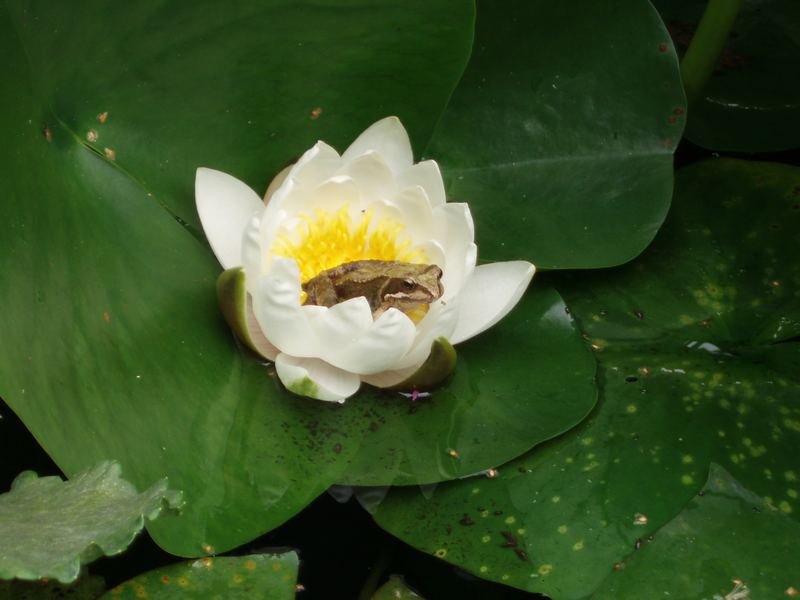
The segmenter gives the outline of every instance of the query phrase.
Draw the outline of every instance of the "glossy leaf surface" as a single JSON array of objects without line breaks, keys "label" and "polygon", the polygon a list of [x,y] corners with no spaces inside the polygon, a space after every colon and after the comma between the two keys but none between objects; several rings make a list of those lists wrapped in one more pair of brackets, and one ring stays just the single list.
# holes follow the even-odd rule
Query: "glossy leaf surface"
[{"label": "glossy leaf surface", "polygon": [[[800,80],[792,75],[800,71],[800,5],[792,0],[745,0],[742,5],[715,69],[700,99],[688,115],[686,135],[692,142],[709,149],[745,152],[770,152],[800,147]],[[655,4],[665,21],[680,54],[685,53],[706,5],[706,0],[655,0]]]},{"label": "glossy leaf surface", "polygon": [[74,22],[74,8],[64,3],[41,0],[32,2],[11,0],[7,5],[16,30],[4,44],[20,41],[29,60],[28,73],[44,106],[49,106],[57,118],[102,155],[106,148],[114,152],[115,164],[184,221],[200,230],[194,203],[194,171],[201,165],[230,173],[262,192],[276,173],[321,138],[343,150],[364,128],[386,115],[399,115],[415,143],[421,146],[428,137],[462,71],[471,48],[474,8],[467,0],[404,3],[325,0],[311,4],[280,0],[265,2],[235,1],[224,7],[206,0],[188,6],[156,0],[121,6],[93,0],[83,6],[79,35],[63,24]]},{"label": "glossy leaf surface", "polygon": [[102,597],[103,600],[136,600],[143,598],[162,600],[200,599],[207,600],[249,600],[255,598],[263,598],[271,600],[294,600],[299,561],[295,551],[282,554],[260,554],[232,557],[209,557],[176,564],[146,572],[114,588]]},{"label": "glossy leaf surface", "polygon": [[666,215],[672,191],[672,153],[682,134],[685,108],[677,62],[668,34],[651,4],[638,0],[560,3],[543,0],[490,0],[479,2],[475,44],[470,63],[424,154],[441,162],[450,199],[470,202],[477,225],[476,234],[481,254],[492,259],[529,259],[541,269],[617,266],[637,256],[651,241]]},{"label": "glossy leaf surface", "polygon": [[68,584],[78,577],[81,565],[104,555],[118,554],[124,550],[144,527],[145,519],[156,519],[164,507],[179,508],[181,493],[167,489],[166,479],[139,494],[131,484],[120,477],[120,467],[117,463],[104,462],[65,482],[55,476],[39,478],[33,471],[25,471],[15,479],[10,491],[0,496],[0,578],[40,579],[49,578]]},{"label": "glossy leaf surface", "polygon": [[691,600],[714,598],[746,598],[790,598],[799,594],[800,582],[796,567],[796,541],[800,535],[800,525],[743,487],[722,468],[712,463],[707,483],[702,489],[676,517],[656,533],[652,541],[643,546],[616,569],[592,599],[597,600],[627,600],[670,597]]},{"label": "glossy leaf surface", "polygon": [[800,466],[795,449],[800,441],[800,382],[796,367],[800,350],[796,337],[800,269],[795,258],[800,226],[800,169],[779,165],[721,160],[698,164],[679,172],[672,215],[652,247],[638,260],[613,272],[577,273],[559,280],[571,309],[588,336],[600,362],[601,401],[589,419],[565,435],[500,468],[495,480],[474,479],[440,485],[428,502],[413,489],[392,492],[376,513],[377,522],[405,541],[489,579],[559,598],[585,598],[595,591],[616,564],[676,515],[701,487],[711,461],[720,463],[745,485],[792,519],[800,513],[796,484]]},{"label": "glossy leaf surface", "polygon": [[[4,152],[5,199],[0,205],[0,302],[14,318],[0,321],[0,393],[65,472],[72,475],[97,460],[113,457],[140,487],[168,474],[171,484],[184,491],[187,504],[181,515],[162,519],[150,528],[155,540],[169,551],[189,556],[226,551],[285,521],[333,483],[426,483],[475,473],[504,462],[578,423],[595,404],[594,360],[584,347],[558,293],[537,284],[513,315],[489,332],[459,347],[459,366],[446,384],[412,404],[407,395],[368,389],[341,408],[287,394],[269,369],[235,342],[218,309],[214,283],[220,270],[206,245],[170,213],[191,221],[188,165],[220,157],[241,162],[241,174],[295,150],[259,136],[266,154],[255,156],[245,141],[246,111],[230,122],[225,109],[246,98],[266,98],[259,114],[287,130],[296,126],[302,148],[319,134],[325,113],[297,124],[294,114],[269,104],[290,88],[310,99],[317,91],[315,80],[277,71],[270,53],[275,41],[253,31],[274,26],[273,17],[301,42],[306,28],[302,9],[278,3],[258,9],[238,4],[222,23],[208,17],[212,4],[194,5],[188,13],[155,1],[134,6],[126,20],[103,5],[92,16],[87,39],[116,27],[115,40],[89,46],[78,36],[61,37],[51,26],[60,8],[42,15],[42,5],[11,5],[11,19],[1,20],[4,78],[17,84],[0,98],[3,129],[12,143]],[[397,27],[398,8],[388,3],[353,12],[344,31],[340,20],[348,11],[338,3],[335,11],[317,5],[314,20],[328,14],[329,26],[348,38],[336,81],[358,82],[348,87],[349,109],[369,120],[386,109],[408,117],[411,132],[424,137],[425,121],[438,111],[459,72],[470,36],[471,6],[437,1],[401,11],[419,27]],[[180,136],[170,126],[156,127],[160,103],[173,94],[186,98],[186,115],[168,105],[168,113],[184,125]],[[357,37],[360,32],[392,28],[393,52],[378,52],[387,36]],[[213,118],[208,131],[196,125],[209,110],[237,136],[226,138]],[[328,132],[333,142],[349,134],[354,123],[345,119]],[[361,78],[364,69],[394,83],[381,87]],[[166,148],[180,156],[174,170],[158,157]],[[237,86],[226,85],[220,67],[233,64]],[[49,35],[55,35],[65,56],[43,64],[54,53]],[[154,27],[151,38],[134,35],[145,23]],[[436,84],[417,92],[429,73],[436,73]],[[121,66],[108,72],[100,68],[113,58]],[[504,345],[516,349],[511,357],[495,350]],[[258,78],[260,71],[287,81]],[[419,76],[417,60],[431,70]],[[180,77],[182,61],[194,65]],[[447,22],[432,34],[433,22]],[[558,374],[543,384],[544,373]],[[179,28],[177,39],[164,34]]]}]

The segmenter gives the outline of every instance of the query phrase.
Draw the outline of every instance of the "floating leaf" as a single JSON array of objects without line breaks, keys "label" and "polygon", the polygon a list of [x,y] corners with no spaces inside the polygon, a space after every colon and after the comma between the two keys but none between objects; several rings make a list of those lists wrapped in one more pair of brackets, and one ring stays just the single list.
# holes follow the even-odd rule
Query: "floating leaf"
[{"label": "floating leaf", "polygon": [[710,598],[724,598],[739,600],[766,598],[789,598],[800,594],[800,576],[797,571],[796,541],[800,538],[800,525],[744,488],[721,467],[712,463],[708,480],[701,493],[693,498],[681,513],[656,533],[653,540],[644,545],[611,574],[599,591],[591,597],[595,600],[637,600],[643,598],[680,598],[684,600],[702,600]]},{"label": "floating leaf", "polygon": [[[750,0],[741,3],[741,9],[731,30],[717,65],[700,99],[691,107],[685,136],[694,143],[709,149],[748,152],[766,152],[797,148],[800,144],[800,82],[795,75],[800,69],[800,5],[793,0]],[[707,4],[706,0],[654,0],[681,54],[686,50]]]},{"label": "floating leaf", "polygon": [[89,562],[104,554],[111,555],[123,552],[143,527],[145,519],[154,520],[165,505],[176,509],[180,504],[180,493],[168,490],[165,478],[139,494],[132,485],[120,477],[120,466],[113,462],[103,462],[65,482],[56,476],[40,477],[30,471],[24,472],[15,479],[9,492],[0,496],[0,577],[27,579],[53,578],[67,584],[78,577],[81,564]]},{"label": "floating leaf", "polygon": [[476,235],[482,255],[496,259],[528,258],[540,268],[577,268],[614,266],[634,258],[650,243],[666,215],[672,191],[672,153],[683,131],[685,105],[676,58],[667,32],[651,4],[641,0],[565,3],[542,0],[486,0],[479,2],[475,44],[471,61],[424,154],[440,161],[450,198],[470,202],[476,222]]},{"label": "floating leaf", "polygon": [[157,600],[201,599],[206,600],[249,600],[257,597],[272,600],[294,600],[299,561],[295,551],[282,554],[258,554],[234,557],[208,557],[172,565],[150,571],[134,578],[110,590],[101,600],[138,600],[142,598]]},{"label": "floating leaf", "polygon": [[377,522],[404,541],[489,579],[563,599],[588,597],[629,553],[673,518],[700,488],[711,461],[720,463],[745,485],[792,519],[800,513],[796,484],[800,469],[796,449],[800,439],[800,380],[795,369],[800,353],[792,323],[797,323],[800,267],[795,259],[800,203],[800,168],[720,159],[679,171],[672,215],[653,245],[637,262],[613,271],[571,274],[560,279],[571,309],[586,332],[600,362],[601,399],[591,418],[561,437],[500,468],[495,480],[466,480],[438,486],[430,501],[412,489],[392,491],[376,513]]}]

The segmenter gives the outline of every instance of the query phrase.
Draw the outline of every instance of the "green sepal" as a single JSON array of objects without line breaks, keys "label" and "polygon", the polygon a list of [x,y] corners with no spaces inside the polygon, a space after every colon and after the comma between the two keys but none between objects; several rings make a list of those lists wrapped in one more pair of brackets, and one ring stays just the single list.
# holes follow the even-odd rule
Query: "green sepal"
[{"label": "green sepal", "polygon": [[402,391],[421,390],[428,390],[444,381],[454,371],[457,361],[457,352],[445,337],[438,337],[432,344],[430,354],[424,363],[409,377],[389,389]]},{"label": "green sepal", "polygon": [[259,351],[251,336],[247,323],[247,295],[244,270],[240,267],[235,267],[222,272],[217,280],[217,294],[220,308],[225,319],[238,339],[251,350],[263,357],[263,353]]}]

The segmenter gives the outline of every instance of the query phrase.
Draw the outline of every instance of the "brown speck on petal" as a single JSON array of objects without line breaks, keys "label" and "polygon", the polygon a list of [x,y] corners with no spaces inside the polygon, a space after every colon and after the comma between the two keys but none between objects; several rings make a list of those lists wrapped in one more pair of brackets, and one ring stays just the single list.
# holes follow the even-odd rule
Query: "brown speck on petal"
[{"label": "brown speck on petal", "polygon": [[625,568],[625,563],[623,562],[618,562],[613,565],[613,569],[617,571],[619,571]]},{"label": "brown speck on petal", "polygon": [[93,143],[97,141],[99,136],[98,135],[97,131],[93,129],[90,129],[86,134],[86,138],[89,142]]},{"label": "brown speck on petal", "polygon": [[52,132],[50,128],[46,126],[45,126],[42,131],[44,136],[47,143],[51,143],[52,141]]},{"label": "brown speck on petal", "polygon": [[800,591],[798,591],[795,587],[791,586],[790,587],[786,589],[785,594],[790,597],[793,597],[800,596]]},{"label": "brown speck on petal", "polygon": [[458,452],[454,449],[449,449],[447,452],[448,455],[453,458],[457,459],[460,457],[459,456]]},{"label": "brown speck on petal", "polygon": [[116,159],[116,153],[114,149],[106,147],[105,149],[104,147],[104,154],[108,160],[113,161]]},{"label": "brown speck on petal", "polygon": [[314,120],[318,119],[322,113],[322,108],[320,107],[315,107],[311,112],[310,117],[313,121]]},{"label": "brown speck on petal", "polygon": [[97,115],[97,119],[101,124],[105,123],[108,117],[108,111],[105,111]]}]

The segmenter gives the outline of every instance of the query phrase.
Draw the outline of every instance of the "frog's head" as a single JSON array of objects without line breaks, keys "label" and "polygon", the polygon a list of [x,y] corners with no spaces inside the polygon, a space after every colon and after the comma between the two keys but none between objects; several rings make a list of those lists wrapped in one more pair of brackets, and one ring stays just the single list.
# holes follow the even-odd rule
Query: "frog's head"
[{"label": "frog's head", "polygon": [[403,311],[409,310],[421,305],[430,304],[442,296],[444,290],[441,282],[442,270],[439,266],[431,264],[396,263],[390,278],[382,291],[382,301]]}]

